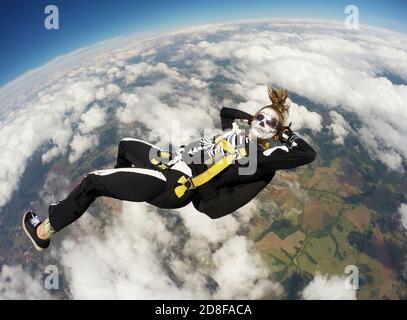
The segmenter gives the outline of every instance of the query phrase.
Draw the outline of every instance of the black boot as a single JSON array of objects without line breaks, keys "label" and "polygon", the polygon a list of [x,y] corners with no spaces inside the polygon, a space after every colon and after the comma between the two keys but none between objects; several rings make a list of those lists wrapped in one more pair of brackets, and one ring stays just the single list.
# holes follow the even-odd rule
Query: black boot
[{"label": "black boot", "polygon": [[40,239],[37,235],[37,229],[41,222],[38,217],[33,211],[29,210],[24,214],[22,221],[22,227],[24,231],[27,235],[33,244],[35,248],[39,251],[43,251],[44,249],[48,248],[50,244],[50,239],[46,240]]}]

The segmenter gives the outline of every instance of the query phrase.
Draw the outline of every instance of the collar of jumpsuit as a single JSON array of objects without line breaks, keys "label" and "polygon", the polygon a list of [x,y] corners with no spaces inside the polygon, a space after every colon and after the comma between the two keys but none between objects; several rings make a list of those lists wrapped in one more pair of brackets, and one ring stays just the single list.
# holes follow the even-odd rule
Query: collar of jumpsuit
[{"label": "collar of jumpsuit", "polygon": [[271,139],[277,132],[277,127],[279,119],[277,114],[274,110],[270,108],[266,108],[258,112],[254,117],[254,119],[251,124],[250,134],[255,137],[259,139],[266,140]]}]

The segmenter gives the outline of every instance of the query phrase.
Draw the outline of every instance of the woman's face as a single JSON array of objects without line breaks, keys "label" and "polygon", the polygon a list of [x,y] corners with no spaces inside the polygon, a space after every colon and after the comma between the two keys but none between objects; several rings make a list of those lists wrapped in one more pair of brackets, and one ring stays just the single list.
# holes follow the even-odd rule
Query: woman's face
[{"label": "woman's face", "polygon": [[278,115],[272,108],[267,108],[262,110],[255,114],[253,121],[251,122],[251,126],[250,133],[259,139],[267,140],[272,138],[277,132],[277,128],[279,121]]}]

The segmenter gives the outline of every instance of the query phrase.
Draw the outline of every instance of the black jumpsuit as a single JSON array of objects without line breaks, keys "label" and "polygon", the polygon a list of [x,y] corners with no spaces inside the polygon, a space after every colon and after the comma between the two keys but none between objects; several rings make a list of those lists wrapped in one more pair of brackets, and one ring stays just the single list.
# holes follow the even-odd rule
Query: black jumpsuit
[{"label": "black jumpsuit", "polygon": [[[315,159],[316,153],[303,139],[296,137],[295,145],[290,148],[273,148],[272,152],[266,153],[261,145],[251,145],[255,149],[250,149],[248,145],[252,141],[246,141],[246,149],[255,150],[257,157],[257,167],[254,173],[249,175],[239,175],[239,163],[233,163],[225,170],[203,185],[195,189],[189,190],[180,198],[174,192],[178,179],[183,176],[187,176],[186,172],[160,166],[151,162],[151,150],[159,154],[160,150],[154,146],[138,139],[126,138],[120,141],[115,169],[97,170],[89,173],[84,178],[65,199],[49,206],[49,218],[51,226],[58,231],[75,221],[84,213],[97,197],[104,196],[128,201],[141,202],[146,202],[160,208],[181,208],[192,201],[195,208],[213,218],[219,218],[233,212],[249,202],[273,179],[276,170],[294,168],[311,162]],[[245,119],[250,122],[252,118],[250,114],[231,108],[222,108],[221,112],[222,130],[232,129],[232,123],[237,119]],[[193,177],[206,170],[206,165],[190,163],[188,167]],[[188,151],[188,145],[184,148]]]}]

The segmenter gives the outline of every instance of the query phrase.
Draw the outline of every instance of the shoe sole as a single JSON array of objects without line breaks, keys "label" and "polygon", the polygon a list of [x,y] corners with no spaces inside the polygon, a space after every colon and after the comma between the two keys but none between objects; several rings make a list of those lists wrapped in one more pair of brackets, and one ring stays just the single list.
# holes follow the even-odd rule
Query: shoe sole
[{"label": "shoe sole", "polygon": [[22,221],[22,227],[24,231],[28,237],[31,241],[37,251],[44,251],[45,249],[38,246],[28,231],[25,225],[25,218],[28,213],[32,211],[26,211],[24,215]]}]

